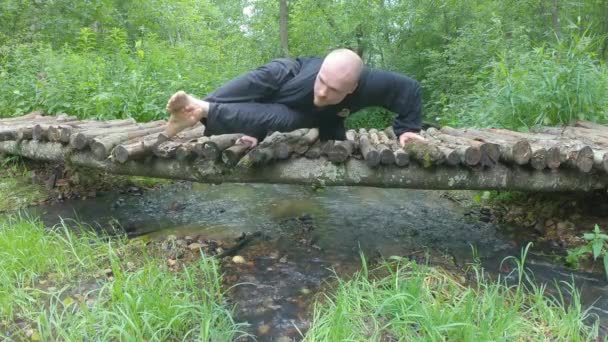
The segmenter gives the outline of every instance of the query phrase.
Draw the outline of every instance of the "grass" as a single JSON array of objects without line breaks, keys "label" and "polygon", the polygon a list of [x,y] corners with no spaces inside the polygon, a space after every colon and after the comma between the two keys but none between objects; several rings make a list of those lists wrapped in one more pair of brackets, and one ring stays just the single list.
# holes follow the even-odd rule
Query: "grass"
[{"label": "grass", "polygon": [[524,254],[515,275],[520,281],[510,287],[502,278],[492,282],[482,272],[475,268],[476,284],[471,287],[464,285],[462,281],[438,269],[397,258],[370,272],[363,261],[363,270],[347,281],[338,279],[335,294],[327,296],[315,307],[313,324],[304,341],[497,341],[536,341],[540,340],[585,341],[594,341],[598,333],[598,325],[586,326],[584,321],[592,317],[580,306],[580,297],[574,288],[565,284],[572,296],[569,305],[560,293],[555,297],[546,296],[546,287],[533,285],[525,280],[527,276],[523,271]]},{"label": "grass", "polygon": [[[161,251],[136,240],[128,240],[123,237],[103,238],[82,226],[70,227],[65,223],[48,229],[36,219],[14,215],[0,218],[0,340],[175,341],[231,341],[241,334],[239,324],[235,323],[223,297],[222,281],[216,261],[204,256],[178,270],[169,267]],[[464,279],[427,265],[420,265],[403,258],[395,257],[370,271],[364,258],[362,270],[349,279],[336,279],[334,289],[315,304],[312,326],[304,337],[305,341],[431,341],[546,340],[593,341],[599,333],[595,317],[582,308],[578,292],[570,284],[561,284],[562,291],[550,296],[551,289],[534,284],[524,269],[526,250],[519,259],[512,258],[505,261],[513,264],[514,271],[506,278],[491,279],[476,266],[472,265],[473,284],[467,284]]]},{"label": "grass", "polygon": [[204,256],[178,271],[170,271],[162,257],[154,256],[145,246],[130,243],[124,238],[103,239],[84,229],[74,232],[65,223],[48,230],[36,219],[14,216],[0,219],[0,340],[70,340],[172,341],[176,340],[215,341],[231,341],[238,333],[239,326],[234,323],[222,297],[221,281],[216,262]]},{"label": "grass", "polygon": [[47,195],[43,186],[32,182],[30,173],[19,159],[14,157],[8,157],[0,160],[0,167],[3,171],[0,176],[0,211],[11,210],[16,210],[24,207],[34,202],[45,199]]}]

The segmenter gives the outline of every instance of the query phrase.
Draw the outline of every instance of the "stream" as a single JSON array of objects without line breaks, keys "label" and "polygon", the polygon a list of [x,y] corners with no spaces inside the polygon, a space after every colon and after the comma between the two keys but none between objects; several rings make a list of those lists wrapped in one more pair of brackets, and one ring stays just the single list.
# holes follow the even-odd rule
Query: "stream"
[{"label": "stream", "polygon": [[[499,266],[506,256],[519,256],[530,238],[523,228],[485,223],[484,214],[471,216],[469,210],[440,191],[366,188],[362,187],[335,187],[320,189],[301,186],[250,184],[228,184],[214,185],[180,182],[154,190],[104,194],[93,199],[68,201],[58,204],[34,207],[29,211],[40,216],[49,226],[69,217],[101,229],[117,223],[132,236],[148,235],[154,239],[174,235],[178,237],[197,236],[220,240],[234,239],[246,232],[260,234],[237,253],[250,263],[232,265],[224,268],[225,278],[235,285],[229,293],[230,302],[236,304],[235,320],[251,324],[247,331],[257,336],[257,341],[297,341],[310,325],[311,307],[315,294],[337,274],[347,276],[361,268],[360,251],[371,261],[396,255],[421,260],[428,252],[441,257],[431,259],[460,267],[473,261],[473,246],[484,267],[490,272],[508,274],[509,270]],[[601,316],[604,328],[608,319],[608,284],[602,274],[573,272],[542,256],[542,247],[535,246],[525,262],[538,282],[573,281],[581,291],[583,304],[592,307],[592,312]]]}]

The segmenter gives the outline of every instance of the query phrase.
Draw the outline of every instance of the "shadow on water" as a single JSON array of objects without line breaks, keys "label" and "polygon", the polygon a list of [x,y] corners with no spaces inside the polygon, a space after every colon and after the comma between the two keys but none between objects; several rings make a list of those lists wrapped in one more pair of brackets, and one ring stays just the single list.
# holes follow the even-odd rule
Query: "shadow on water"
[{"label": "shadow on water", "polygon": [[[408,256],[428,250],[445,256],[459,266],[472,261],[472,245],[488,270],[508,274],[509,269],[499,269],[502,260],[508,256],[519,256],[526,242],[516,231],[506,235],[504,227],[467,218],[465,208],[441,196],[442,192],[358,187],[334,187],[315,191],[308,187],[280,185],[233,184],[213,185],[180,183],[160,190],[137,194],[109,194],[92,200],[76,201],[32,209],[48,224],[55,224],[59,217],[76,219],[100,228],[116,222],[133,236],[147,234],[154,238],[172,234],[177,236],[200,235],[210,239],[232,239],[244,233],[260,232],[265,238],[257,239],[238,253],[249,262],[239,264],[224,261],[226,278],[229,284],[242,283],[231,290],[231,300],[237,304],[236,319],[251,324],[250,332],[257,335],[259,341],[299,336],[298,330],[305,331],[310,323],[310,304],[316,291],[336,273],[340,275],[349,275],[360,267],[359,250],[371,259],[395,255]],[[602,276],[597,274],[576,273],[554,264],[546,258],[530,254],[526,264],[539,282],[574,281],[581,291],[585,305],[594,305],[593,312],[608,318],[608,284]]]}]

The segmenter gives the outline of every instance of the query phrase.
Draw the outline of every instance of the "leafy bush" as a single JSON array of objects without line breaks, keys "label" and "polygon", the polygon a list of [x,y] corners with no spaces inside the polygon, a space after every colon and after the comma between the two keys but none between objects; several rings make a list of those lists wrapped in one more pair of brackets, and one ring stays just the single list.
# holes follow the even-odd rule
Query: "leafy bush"
[{"label": "leafy bush", "polygon": [[593,53],[595,40],[585,35],[578,36],[573,34],[570,39],[561,41],[555,46],[545,45],[525,51],[519,49],[501,54],[491,65],[491,75],[487,81],[479,84],[475,92],[463,98],[458,112],[460,121],[463,125],[497,126],[523,130],[535,125],[549,125],[566,124],[576,119],[604,122],[608,119],[608,69],[597,61]]},{"label": "leafy bush", "polygon": [[588,243],[578,248],[568,250],[568,255],[566,258],[566,263],[574,267],[578,267],[580,260],[588,257],[592,255],[594,260],[602,257],[605,270],[605,274],[608,280],[608,235],[601,232],[599,226],[595,225],[593,233],[585,233],[583,237]]}]

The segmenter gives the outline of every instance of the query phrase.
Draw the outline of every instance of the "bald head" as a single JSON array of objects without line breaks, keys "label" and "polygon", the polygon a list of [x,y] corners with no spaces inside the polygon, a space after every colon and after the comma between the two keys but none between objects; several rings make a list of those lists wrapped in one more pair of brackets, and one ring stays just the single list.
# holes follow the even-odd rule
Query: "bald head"
[{"label": "bald head", "polygon": [[356,88],[363,68],[363,63],[360,57],[352,51],[347,49],[339,49],[331,52],[325,57],[314,84],[315,105],[320,106],[325,106],[339,103],[349,94],[353,92]]}]

